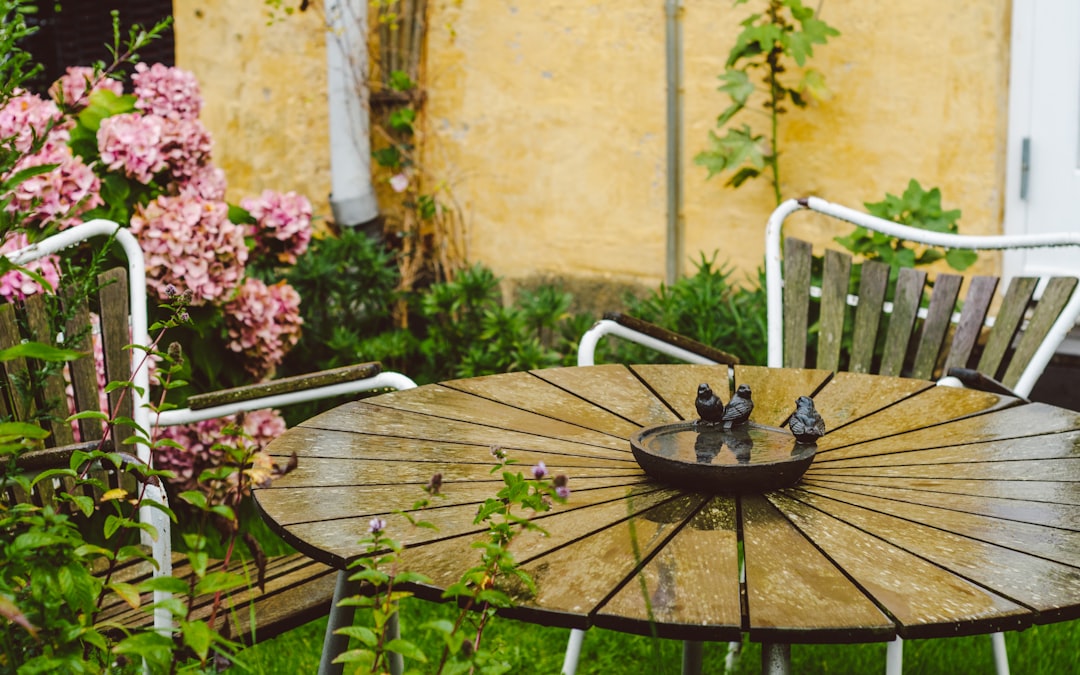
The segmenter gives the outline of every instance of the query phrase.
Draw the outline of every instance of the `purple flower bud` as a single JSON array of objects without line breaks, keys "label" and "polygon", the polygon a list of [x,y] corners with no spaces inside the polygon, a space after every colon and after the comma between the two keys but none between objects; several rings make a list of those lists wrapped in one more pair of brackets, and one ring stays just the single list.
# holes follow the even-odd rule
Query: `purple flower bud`
[{"label": "purple flower bud", "polygon": [[177,295],[178,292],[176,288],[173,284],[167,284],[164,290],[166,297],[171,298]]},{"label": "purple flower bud", "polygon": [[386,520],[377,517],[372,519],[369,523],[369,530],[371,534],[377,534],[381,532],[385,529],[386,525]]},{"label": "purple flower bud", "polygon": [[547,474],[547,469],[545,464],[543,461],[539,461],[532,469],[532,473],[534,478],[538,480],[544,478]]},{"label": "purple flower bud", "polygon": [[567,499],[570,494],[570,490],[566,485],[557,487],[555,491],[557,496],[563,499]]},{"label": "purple flower bud", "polygon": [[442,473],[435,473],[424,488],[432,496],[439,494],[442,483]]}]

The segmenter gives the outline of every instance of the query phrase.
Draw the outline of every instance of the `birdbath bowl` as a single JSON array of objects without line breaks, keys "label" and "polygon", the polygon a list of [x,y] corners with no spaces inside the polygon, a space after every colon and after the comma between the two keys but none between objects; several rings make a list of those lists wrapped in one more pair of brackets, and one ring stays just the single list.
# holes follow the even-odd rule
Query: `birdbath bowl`
[{"label": "birdbath bowl", "polygon": [[662,482],[697,491],[716,493],[727,492],[762,492],[795,485],[813,461],[817,445],[796,442],[789,431],[749,422],[730,430],[697,421],[686,421],[643,428],[629,439],[636,461],[647,474]]}]

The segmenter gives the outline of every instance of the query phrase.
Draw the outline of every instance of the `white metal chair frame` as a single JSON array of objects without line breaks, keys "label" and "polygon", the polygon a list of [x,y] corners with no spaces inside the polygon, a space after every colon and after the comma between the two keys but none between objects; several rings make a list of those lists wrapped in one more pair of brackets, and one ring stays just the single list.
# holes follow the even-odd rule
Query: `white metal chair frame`
[{"label": "white metal chair frame", "polygon": [[[149,369],[141,351],[132,350],[132,386],[133,418],[138,427],[149,432],[152,426],[171,426],[210,419],[245,411],[277,407],[319,399],[379,389],[407,389],[417,386],[409,377],[395,372],[381,372],[369,378],[258,398],[197,410],[186,408],[163,411],[152,421],[149,405]],[[151,345],[148,329],[147,292],[144,255],[135,235],[117,223],[102,219],[96,219],[68,229],[22,249],[7,254],[7,258],[16,264],[25,264],[99,236],[110,237],[120,244],[126,258],[129,284],[129,307],[132,344]],[[153,576],[168,576],[172,574],[170,522],[164,511],[149,505],[142,505],[139,514],[140,520],[152,524],[158,533],[156,540],[143,530],[143,543],[149,546],[157,567]],[[164,633],[172,630],[172,615],[160,606],[155,611],[155,628]],[[167,507],[167,494],[161,486],[147,485],[146,498]],[[136,457],[149,465],[152,460],[150,448],[143,442],[136,445]],[[155,605],[170,597],[168,593],[155,590],[154,599]],[[339,575],[338,586],[347,583],[347,573],[343,571]],[[335,593],[334,614],[339,597]]]},{"label": "white metal chair frame", "polygon": [[[768,339],[767,366],[780,368],[783,364],[783,285],[781,255],[781,235],[784,222],[792,213],[805,209],[816,211],[847,222],[900,239],[927,245],[970,250],[996,250],[1080,246],[1080,232],[1068,232],[1022,235],[962,235],[933,232],[896,223],[814,197],[784,201],[770,216],[766,224],[765,258]],[[598,322],[581,337],[578,354],[578,366],[594,365],[596,346],[602,338],[609,335],[637,343],[673,357],[692,363],[712,364],[717,362],[605,319]],[[1080,287],[1077,288],[1035,354],[1026,366],[1013,391],[1023,397],[1028,396],[1058,348],[1080,316]],[[571,633],[562,671],[564,675],[575,675],[584,631],[574,629]],[[1001,633],[993,633],[992,640],[997,675],[1008,675],[1009,670],[1004,638]],[[902,670],[902,640],[898,637],[888,647],[886,675],[898,675]],[[684,647],[684,672],[700,672],[700,643],[687,643]],[[937,384],[952,386],[962,386],[958,379],[945,376]],[[849,295],[849,304],[857,304],[857,298]],[[729,668],[733,652],[729,651]]]}]

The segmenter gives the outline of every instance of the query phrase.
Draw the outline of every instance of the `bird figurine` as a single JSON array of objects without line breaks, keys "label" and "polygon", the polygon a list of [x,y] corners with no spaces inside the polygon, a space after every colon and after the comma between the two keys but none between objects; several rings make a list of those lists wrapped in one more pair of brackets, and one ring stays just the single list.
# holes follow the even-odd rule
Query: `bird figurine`
[{"label": "bird figurine", "polygon": [[754,406],[751,395],[751,390],[748,385],[742,384],[737,387],[736,392],[729,402],[723,415],[722,420],[725,429],[728,429],[739,426],[747,422]]},{"label": "bird figurine", "polygon": [[789,428],[798,443],[807,444],[815,443],[825,432],[825,425],[821,415],[817,412],[812,399],[806,396],[800,396],[795,401],[796,409],[789,421]]},{"label": "bird figurine", "polygon": [[724,413],[724,406],[722,402],[715,394],[707,383],[703,383],[699,385],[695,403],[697,412],[700,418],[700,422],[707,424],[719,424],[722,422]]}]

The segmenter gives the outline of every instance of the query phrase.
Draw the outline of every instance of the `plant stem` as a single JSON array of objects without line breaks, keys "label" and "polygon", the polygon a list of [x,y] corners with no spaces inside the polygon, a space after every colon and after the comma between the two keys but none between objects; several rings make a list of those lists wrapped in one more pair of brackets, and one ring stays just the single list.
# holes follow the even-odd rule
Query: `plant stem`
[{"label": "plant stem", "polygon": [[[777,76],[780,69],[779,60],[784,50],[778,45],[774,45],[766,59],[769,70],[768,78],[769,82],[771,130],[770,143],[770,153],[767,161],[772,171],[772,182],[776,206],[780,205],[782,199],[780,187],[780,170],[778,156],[778,134],[779,108],[780,100],[777,95],[778,91]],[[779,15],[780,4],[776,0],[772,0],[768,9],[771,23],[782,26],[782,22]]]}]

